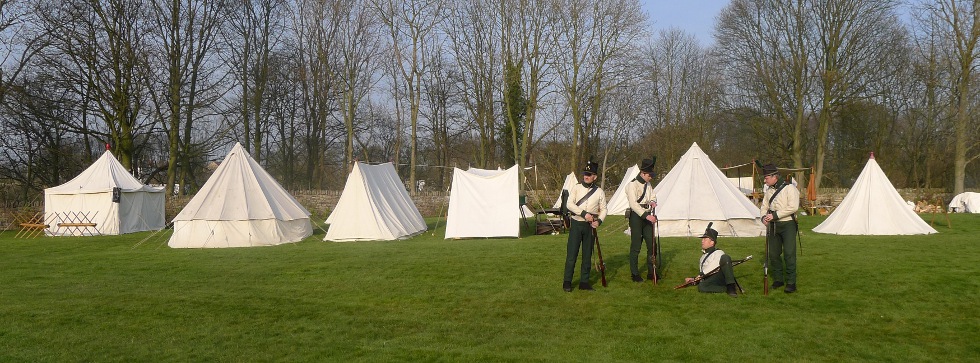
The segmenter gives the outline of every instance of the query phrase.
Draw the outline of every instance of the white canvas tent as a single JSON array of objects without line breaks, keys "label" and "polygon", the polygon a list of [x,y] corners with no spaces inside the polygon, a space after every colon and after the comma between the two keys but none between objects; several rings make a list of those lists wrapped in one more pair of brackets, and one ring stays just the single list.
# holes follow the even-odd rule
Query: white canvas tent
[{"label": "white canvas tent", "polygon": [[616,215],[623,216],[625,212],[630,206],[625,194],[625,188],[626,184],[636,178],[639,173],[639,168],[637,164],[628,168],[620,184],[617,189],[607,202],[607,217]]},{"label": "white canvas tent", "polygon": [[699,147],[695,142],[654,189],[658,199],[657,214],[661,236],[698,236],[703,232],[709,222],[713,223],[712,228],[718,231],[720,236],[741,237],[756,237],[765,235],[765,228],[760,219],[760,210],[733,184],[729,181],[721,171]]},{"label": "white canvas tent", "polygon": [[951,201],[948,207],[950,212],[969,213],[980,213],[980,193],[972,192],[965,192],[955,196]]},{"label": "white canvas tent", "polygon": [[341,196],[326,222],[329,226],[324,241],[334,241],[391,240],[407,238],[427,230],[425,221],[400,180],[392,163],[373,165],[357,161],[349,175]]},{"label": "white canvas tent", "polygon": [[570,190],[571,187],[579,183],[575,173],[569,173],[566,177],[563,185],[560,191],[557,199],[552,208],[561,208],[561,190]]},{"label": "white canvas tent", "polygon": [[[97,234],[113,235],[161,229],[165,226],[164,208],[165,198],[163,189],[147,186],[141,183],[122,166],[108,149],[98,160],[70,181],[58,186],[45,189],[45,221],[50,227],[45,232],[50,235],[66,235]],[[85,228],[58,228],[59,223],[95,222],[95,227]],[[113,191],[118,188],[118,200],[114,202]]]},{"label": "white canvas tent", "polygon": [[309,218],[310,213],[301,205],[237,143],[229,153],[201,189],[174,219],[174,232],[168,243],[171,248],[209,248],[242,247],[275,245],[299,241],[313,234]]},{"label": "white canvas tent", "polygon": [[446,225],[445,238],[490,237],[518,237],[521,214],[519,207],[519,190],[517,165],[506,170],[490,170],[471,168],[466,171],[454,167]]},{"label": "white canvas tent", "polygon": [[843,235],[900,235],[929,234],[938,233],[910,209],[884,173],[872,155],[868,162],[849,191],[840,204],[825,221],[813,229],[813,232]]}]

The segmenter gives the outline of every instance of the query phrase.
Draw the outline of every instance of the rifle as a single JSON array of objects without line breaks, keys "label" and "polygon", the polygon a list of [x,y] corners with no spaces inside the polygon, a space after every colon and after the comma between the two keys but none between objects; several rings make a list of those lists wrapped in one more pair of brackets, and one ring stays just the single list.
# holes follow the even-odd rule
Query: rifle
[{"label": "rifle", "polygon": [[[652,267],[652,280],[655,285],[658,285],[659,276],[658,275],[658,269],[657,260],[659,245],[659,219],[653,225],[656,235],[656,239],[652,241],[653,247],[651,252],[650,250],[650,264]],[[652,215],[656,216],[655,211],[655,207],[651,212]]]},{"label": "rifle", "polygon": [[599,261],[597,268],[599,270],[601,277],[601,282],[603,287],[607,287],[607,282],[605,274],[605,266],[604,261],[602,255],[596,228],[592,228],[593,238],[594,236],[594,242],[598,257]]},{"label": "rifle", "polygon": [[[764,295],[768,295],[769,290],[768,277],[768,263],[770,258],[769,251],[768,247],[771,236],[774,232],[774,226],[775,220],[773,220],[768,223],[767,228],[765,244],[765,258],[763,262],[764,272],[764,277],[763,281],[764,289]],[[764,169],[762,163],[757,159],[753,160],[753,161],[760,170]]]},{"label": "rifle", "polygon": [[776,221],[772,220],[768,223],[765,244],[765,259],[763,263],[764,269],[764,282],[763,280],[764,288],[764,295],[767,296],[769,291],[768,274],[768,263],[770,258],[768,245],[772,234],[774,234],[774,228],[775,222]]},{"label": "rifle", "polygon": [[567,206],[567,201],[569,197],[569,191],[563,189],[561,193],[561,204],[559,210],[564,228],[566,229],[570,228],[569,213]]},{"label": "rifle", "polygon": [[[696,277],[691,281],[674,287],[674,289],[678,289],[685,288],[691,286],[697,285],[705,279],[718,273],[719,273],[722,266],[718,266],[704,275],[700,275]],[[732,267],[736,266],[752,259],[754,257],[751,255],[743,259],[736,261],[731,262]]]}]

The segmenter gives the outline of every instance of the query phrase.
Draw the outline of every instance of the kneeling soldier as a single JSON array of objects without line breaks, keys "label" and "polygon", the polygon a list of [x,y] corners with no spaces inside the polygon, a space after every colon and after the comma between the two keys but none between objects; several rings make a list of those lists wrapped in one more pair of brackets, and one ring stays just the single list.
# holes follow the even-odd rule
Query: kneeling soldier
[{"label": "kneeling soldier", "polygon": [[[704,277],[702,281],[698,284],[698,291],[703,292],[711,293],[726,292],[730,296],[737,297],[736,287],[737,285],[733,271],[731,258],[723,251],[716,248],[716,244],[718,235],[717,231],[709,227],[701,237],[701,246],[703,253],[700,259],[699,275],[703,276],[711,272],[720,266],[720,271],[710,276]],[[686,278],[684,282],[691,283],[695,278]]]}]

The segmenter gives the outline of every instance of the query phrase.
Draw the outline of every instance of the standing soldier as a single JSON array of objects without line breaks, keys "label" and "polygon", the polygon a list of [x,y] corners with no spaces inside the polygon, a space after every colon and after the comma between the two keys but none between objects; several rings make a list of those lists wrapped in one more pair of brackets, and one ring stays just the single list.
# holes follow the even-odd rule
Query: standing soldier
[{"label": "standing soldier", "polygon": [[606,203],[604,191],[595,184],[599,167],[597,163],[590,160],[586,164],[583,171],[582,182],[571,187],[569,191],[566,207],[570,215],[570,231],[567,243],[567,252],[565,264],[563,288],[567,293],[572,291],[572,280],[579,249],[582,251],[581,275],[578,289],[583,290],[593,290],[589,282],[589,277],[591,270],[591,258],[594,242],[593,229],[597,228],[607,216]]},{"label": "standing soldier", "polygon": [[654,264],[659,265],[660,261],[653,261],[654,252],[653,225],[658,221],[655,212],[657,198],[650,182],[654,176],[654,169],[656,157],[649,159],[644,159],[641,164],[639,175],[626,186],[625,193],[629,203],[629,208],[627,212],[631,238],[629,260],[632,278],[635,283],[643,281],[638,269],[638,257],[641,250],[642,241],[646,240],[648,270],[647,279],[652,280],[656,272]]},{"label": "standing soldier", "polygon": [[774,280],[771,288],[785,287],[784,293],[794,293],[797,289],[797,274],[796,239],[798,228],[795,214],[799,208],[800,192],[795,186],[781,179],[776,165],[766,164],[763,168],[764,181],[768,188],[764,196],[761,207],[762,221],[767,226],[768,262],[770,268],[773,272]]}]

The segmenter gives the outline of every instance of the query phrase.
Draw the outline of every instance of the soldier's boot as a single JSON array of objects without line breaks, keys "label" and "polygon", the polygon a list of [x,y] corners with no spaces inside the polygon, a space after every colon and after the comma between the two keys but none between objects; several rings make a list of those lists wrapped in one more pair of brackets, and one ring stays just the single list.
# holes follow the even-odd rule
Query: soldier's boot
[{"label": "soldier's boot", "polygon": [[732,297],[736,297],[738,296],[737,292],[737,288],[735,283],[730,283],[732,284],[727,284],[727,294]]},{"label": "soldier's boot", "polygon": [[571,292],[572,290],[572,285],[570,281],[564,281],[563,284],[563,290],[566,292]]},{"label": "soldier's boot", "polygon": [[785,293],[791,293],[796,292],[797,288],[796,284],[787,284],[785,289],[784,290]]},{"label": "soldier's boot", "polygon": [[637,274],[632,274],[631,277],[633,282],[642,282],[644,281],[642,277],[641,276]]},{"label": "soldier's boot", "polygon": [[579,286],[578,287],[579,290],[592,291],[594,290],[592,286],[587,282],[580,282]]}]

